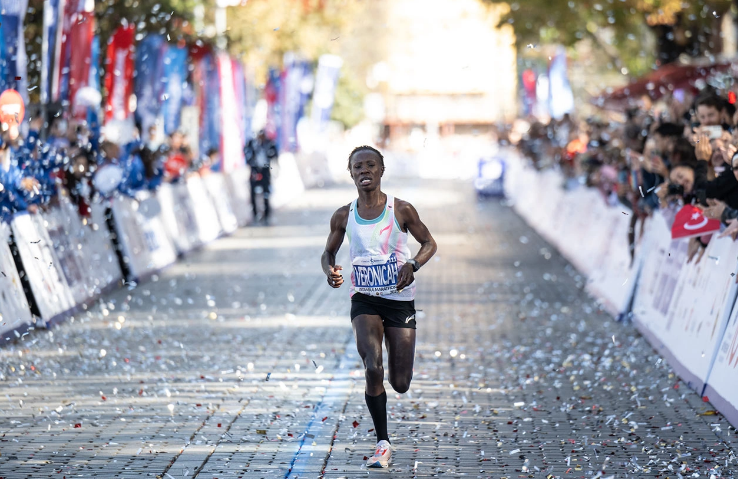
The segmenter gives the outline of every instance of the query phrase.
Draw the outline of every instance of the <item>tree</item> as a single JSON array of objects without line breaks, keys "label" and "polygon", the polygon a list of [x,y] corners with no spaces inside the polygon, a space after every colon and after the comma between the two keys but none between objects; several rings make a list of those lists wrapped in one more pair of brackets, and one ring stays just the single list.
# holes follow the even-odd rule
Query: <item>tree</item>
[{"label": "tree", "polygon": [[[263,85],[270,67],[280,67],[285,53],[292,52],[303,58],[317,62],[320,55],[328,53],[341,55],[342,41],[346,40],[355,21],[359,21],[364,7],[361,3],[351,0],[249,0],[245,5],[229,8],[228,13],[228,30],[229,48],[232,53],[243,58],[256,75],[256,84]],[[335,105],[331,117],[349,128],[357,123],[363,115],[364,77],[361,72],[345,65],[341,71],[341,77],[337,87]]]},{"label": "tree", "polygon": [[[501,24],[507,23],[513,25],[520,44],[559,43],[570,46],[586,38],[591,39],[613,62],[618,69],[627,68],[631,74],[640,75],[653,67],[674,61],[683,53],[693,57],[720,53],[722,46],[720,35],[720,23],[731,7],[731,0],[698,0],[691,2],[675,0],[520,0],[510,4],[510,10],[501,20]],[[655,37],[656,51],[642,51],[641,47],[647,35]],[[510,3],[502,0],[483,0],[494,3]]]}]

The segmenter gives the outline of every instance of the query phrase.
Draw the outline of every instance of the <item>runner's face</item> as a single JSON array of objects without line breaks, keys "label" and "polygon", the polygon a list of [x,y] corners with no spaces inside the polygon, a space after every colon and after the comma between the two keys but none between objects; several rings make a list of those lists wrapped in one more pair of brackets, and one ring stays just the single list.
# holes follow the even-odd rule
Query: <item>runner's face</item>
[{"label": "runner's face", "polygon": [[359,151],[352,156],[351,161],[351,175],[357,187],[357,189],[367,191],[375,189],[379,187],[383,171],[382,162],[376,154],[370,151]]}]

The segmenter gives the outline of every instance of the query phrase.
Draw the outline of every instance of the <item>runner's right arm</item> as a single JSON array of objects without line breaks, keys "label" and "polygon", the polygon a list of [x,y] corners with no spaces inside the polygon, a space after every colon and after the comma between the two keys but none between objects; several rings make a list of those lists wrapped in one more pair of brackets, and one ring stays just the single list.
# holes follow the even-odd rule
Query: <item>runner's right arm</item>
[{"label": "runner's right arm", "polygon": [[335,211],[330,222],[330,231],[324,252],[321,259],[322,268],[327,277],[328,284],[334,288],[339,288],[343,282],[343,278],[340,272],[343,268],[335,263],[337,254],[343,242],[346,230],[349,210],[349,204]]}]

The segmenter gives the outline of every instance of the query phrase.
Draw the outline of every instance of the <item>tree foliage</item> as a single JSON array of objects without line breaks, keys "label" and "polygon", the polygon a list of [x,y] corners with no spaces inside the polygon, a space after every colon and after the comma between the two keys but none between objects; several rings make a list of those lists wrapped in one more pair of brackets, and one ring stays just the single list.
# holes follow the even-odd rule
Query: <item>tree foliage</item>
[{"label": "tree foliage", "polygon": [[[228,12],[228,29],[229,47],[232,53],[242,57],[254,72],[257,84],[263,84],[269,67],[280,67],[285,53],[292,52],[303,58],[317,62],[320,55],[328,53],[341,54],[341,41],[347,37],[352,26],[364,6],[353,0],[249,0],[245,5],[230,8]],[[363,79],[357,71],[343,66],[338,84],[332,118],[347,127],[354,126],[363,116]]]},{"label": "tree foliage", "polygon": [[[732,4],[731,0],[698,0],[690,2],[679,0],[519,0],[513,3],[501,0],[484,0],[493,3],[510,3],[510,12],[502,18],[500,24],[508,23],[514,27],[520,45],[547,43],[559,43],[570,46],[584,39],[590,39],[606,54],[612,58],[614,65],[620,69],[624,67],[634,74],[640,74],[655,66],[673,61],[682,54],[697,56],[719,52],[721,48],[719,33],[722,16],[729,12]],[[655,36],[656,51],[642,51],[647,36]]]}]

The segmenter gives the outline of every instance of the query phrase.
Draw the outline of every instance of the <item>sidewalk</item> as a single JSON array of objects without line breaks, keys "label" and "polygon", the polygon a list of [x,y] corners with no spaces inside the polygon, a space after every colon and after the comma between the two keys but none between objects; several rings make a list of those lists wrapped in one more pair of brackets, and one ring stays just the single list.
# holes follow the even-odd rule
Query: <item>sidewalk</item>
[{"label": "sidewalk", "polygon": [[[477,204],[469,184],[417,181],[389,184],[386,190],[414,204],[440,244],[436,259],[419,272],[418,341],[415,377],[409,393],[397,396],[388,386],[391,440],[396,449],[390,470],[366,471],[364,458],[373,452],[375,437],[363,397],[363,376],[348,317],[348,291],[328,289],[319,265],[331,213],[356,195],[349,187],[309,191],[278,213],[276,226],[244,229],[205,248],[136,289],[119,291],[52,331],[36,331],[20,343],[0,348],[0,477],[7,479],[48,477],[161,478],[406,477],[468,476],[473,477],[733,477],[736,469],[735,430],[677,378],[632,326],[616,323],[597,308],[581,289],[584,280],[509,208],[494,201]],[[345,244],[338,261],[347,265]]]}]

